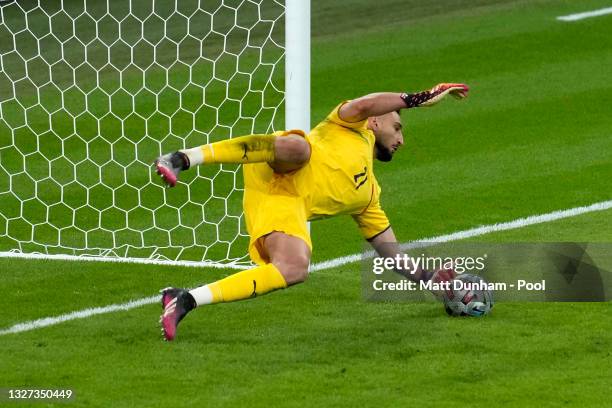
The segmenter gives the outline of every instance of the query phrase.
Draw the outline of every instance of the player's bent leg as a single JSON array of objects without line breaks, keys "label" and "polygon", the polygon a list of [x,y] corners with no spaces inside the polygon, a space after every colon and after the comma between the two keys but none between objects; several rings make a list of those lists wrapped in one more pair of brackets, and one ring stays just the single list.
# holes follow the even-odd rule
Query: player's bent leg
[{"label": "player's bent leg", "polygon": [[176,335],[176,329],[179,323],[187,313],[196,307],[208,304],[237,301],[254,297],[279,289],[287,287],[287,283],[283,276],[274,264],[270,263],[247,270],[239,272],[217,281],[194,289],[189,291],[177,288],[167,288],[162,293],[162,304],[164,311],[160,319],[163,334],[166,340],[173,340]]},{"label": "player's bent leg", "polygon": [[200,164],[231,163],[244,163],[273,162],[275,155],[275,140],[278,136],[265,134],[256,134],[238,137],[179,151],[161,156],[155,160],[154,164],[157,172],[165,183],[171,187],[176,184],[180,172]]},{"label": "player's bent leg", "polygon": [[176,337],[177,326],[186,315],[193,309],[201,305],[236,301],[254,297],[304,281],[307,277],[310,252],[308,245],[302,239],[278,232],[273,232],[265,237],[264,245],[272,262],[251,269],[236,273],[213,283],[196,288],[190,291],[178,288],[167,288],[162,291],[162,306],[164,311],[160,319],[163,335],[166,340],[171,341]]},{"label": "player's bent leg", "polygon": [[168,186],[172,187],[176,185],[180,172],[201,164],[230,163],[249,163],[268,162],[278,173],[284,173],[296,170],[303,166],[310,158],[310,146],[302,134],[296,133],[302,131],[287,131],[280,136],[276,134],[264,135],[250,135],[242,136],[175,152],[158,157],[154,163],[157,172]]},{"label": "player's bent leg", "polygon": [[283,276],[288,285],[291,285],[303,282],[307,279],[311,253],[307,244],[300,238],[280,232],[273,232],[265,237],[264,246],[267,251],[271,263],[275,265]]}]

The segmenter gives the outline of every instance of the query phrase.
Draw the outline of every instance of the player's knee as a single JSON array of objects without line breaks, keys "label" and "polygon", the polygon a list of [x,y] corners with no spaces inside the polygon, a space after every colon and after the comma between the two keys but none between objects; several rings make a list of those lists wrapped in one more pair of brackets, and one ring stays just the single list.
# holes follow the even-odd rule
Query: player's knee
[{"label": "player's knee", "polygon": [[278,137],[276,140],[276,159],[286,162],[301,164],[308,162],[310,155],[310,145],[302,136],[296,135],[288,135],[290,136]]},{"label": "player's knee", "polygon": [[288,285],[304,282],[308,278],[309,257],[302,255],[295,255],[297,256],[283,257],[283,259],[279,259],[273,260],[273,264],[278,268]]}]

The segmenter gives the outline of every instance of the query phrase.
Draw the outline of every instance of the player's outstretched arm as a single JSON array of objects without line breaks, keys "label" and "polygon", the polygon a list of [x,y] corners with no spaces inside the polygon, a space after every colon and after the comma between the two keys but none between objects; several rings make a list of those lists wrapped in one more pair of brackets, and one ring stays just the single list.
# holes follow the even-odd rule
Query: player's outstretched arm
[{"label": "player's outstretched arm", "polygon": [[396,93],[386,92],[369,94],[353,100],[345,104],[340,108],[339,113],[340,118],[348,122],[358,122],[370,117],[383,115],[387,113],[403,109],[433,106],[449,94],[459,99],[465,98],[468,94],[469,88],[467,85],[459,83],[441,83],[431,89],[415,93]]},{"label": "player's outstretched arm", "polygon": [[[393,231],[391,227],[383,232],[368,240],[371,245],[380,257],[387,258],[394,258],[398,256],[403,256],[403,252],[401,250]],[[421,280],[428,280],[429,277],[427,272],[417,267],[411,262],[406,269],[396,269],[397,272],[410,279],[417,282]]]},{"label": "player's outstretched arm", "polygon": [[[428,271],[415,264],[410,258],[406,269],[395,269],[395,271],[415,282],[431,280],[435,282],[449,281],[456,277],[456,273],[451,269],[442,269],[435,271]],[[372,246],[381,258],[389,258],[404,257],[404,253],[402,252],[392,229],[389,228],[369,241]],[[441,293],[434,292],[435,295],[441,295]]]}]

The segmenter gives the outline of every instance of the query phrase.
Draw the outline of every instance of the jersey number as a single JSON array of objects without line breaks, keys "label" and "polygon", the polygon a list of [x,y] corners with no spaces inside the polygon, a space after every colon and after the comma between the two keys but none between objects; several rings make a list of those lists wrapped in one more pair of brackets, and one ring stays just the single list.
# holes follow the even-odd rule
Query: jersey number
[{"label": "jersey number", "polygon": [[353,177],[354,177],[354,181],[356,185],[355,189],[358,189],[366,182],[368,177],[367,174],[367,167],[364,167],[364,168],[363,172],[355,174]]}]

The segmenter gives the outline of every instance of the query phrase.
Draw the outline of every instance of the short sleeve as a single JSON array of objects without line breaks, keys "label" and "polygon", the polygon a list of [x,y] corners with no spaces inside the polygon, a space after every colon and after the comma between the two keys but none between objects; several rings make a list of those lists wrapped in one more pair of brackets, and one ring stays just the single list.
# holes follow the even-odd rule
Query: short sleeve
[{"label": "short sleeve", "polygon": [[336,106],[332,112],[328,115],[327,120],[344,127],[354,129],[364,128],[366,125],[367,119],[357,122],[347,122],[343,120],[339,117],[339,110],[342,106],[351,101],[349,100],[343,102]]},{"label": "short sleeve", "polygon": [[390,223],[380,204],[379,198],[380,194],[379,186],[375,185],[374,188],[374,195],[372,201],[364,211],[358,214],[353,214],[352,217],[356,222],[360,230],[362,235],[366,240],[370,240],[385,231],[390,227]]}]

